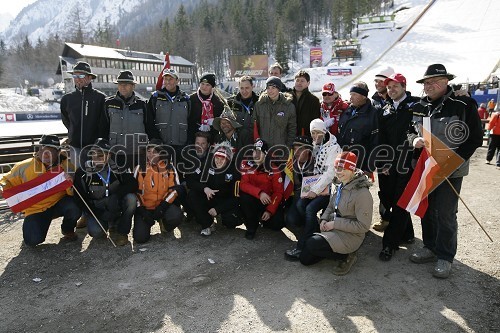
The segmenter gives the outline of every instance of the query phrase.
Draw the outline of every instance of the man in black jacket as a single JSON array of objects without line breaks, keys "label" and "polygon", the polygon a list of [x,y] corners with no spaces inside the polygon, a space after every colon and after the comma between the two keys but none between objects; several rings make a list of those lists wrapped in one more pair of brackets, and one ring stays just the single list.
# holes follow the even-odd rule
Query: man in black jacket
[{"label": "man in black jacket", "polygon": [[292,92],[293,98],[293,103],[295,107],[297,124],[297,135],[302,135],[311,136],[309,128],[311,121],[321,116],[320,111],[320,100],[308,90],[310,83],[310,75],[305,71],[301,70],[295,74],[295,85]]},{"label": "man in black jacket", "polygon": [[388,149],[392,160],[381,162],[378,175],[379,185],[379,195],[380,201],[389,214],[388,225],[385,230],[383,238],[383,249],[378,256],[381,260],[388,261],[399,247],[399,243],[414,243],[414,232],[410,213],[396,205],[412,174],[411,161],[411,155],[408,148],[407,133],[413,117],[413,106],[420,100],[406,91],[406,79],[402,74],[396,73],[385,79],[384,84],[387,88],[389,100],[380,112],[379,123],[379,145],[384,145],[384,149]]},{"label": "man in black jacket", "polygon": [[63,123],[68,130],[68,142],[71,148],[70,153],[71,162],[77,167],[81,167],[88,158],[85,150],[81,153],[82,148],[93,144],[98,137],[106,137],[107,127],[108,125],[104,115],[104,104],[106,95],[100,91],[92,88],[91,81],[97,77],[92,72],[90,65],[85,62],[78,62],[69,73],[73,76],[76,90],[63,96],[61,100],[61,114]]},{"label": "man in black jacket", "polygon": [[235,95],[228,98],[228,104],[231,109],[234,113],[236,117],[237,122],[239,123],[251,133],[253,132],[253,116],[254,104],[258,101],[259,97],[253,90],[254,86],[253,82],[253,78],[249,76],[241,76],[239,83],[239,92]]},{"label": "man in black jacket", "polygon": [[[422,127],[429,119],[432,135],[430,144],[431,150],[430,155],[434,158],[440,167],[438,174],[442,181],[439,185],[437,177],[433,178],[433,189],[428,196],[428,208],[421,221],[424,247],[411,254],[410,260],[416,263],[437,262],[432,275],[438,278],[447,278],[451,271],[451,266],[457,250],[457,235],[458,225],[457,221],[458,197],[455,192],[460,193],[463,177],[468,174],[469,159],[478,147],[482,145],[483,132],[477,109],[477,104],[472,98],[465,96],[454,96],[452,87],[447,84],[456,76],[447,72],[443,64],[433,64],[428,67],[423,78],[416,82],[423,84],[425,95],[413,109],[413,121],[415,125],[408,136],[409,141],[415,149],[415,158],[427,144],[423,138]],[[450,149],[435,149],[443,144]],[[459,162],[453,161],[456,155],[461,158]]]},{"label": "man in black jacket", "polygon": [[348,146],[350,150],[354,149],[359,152],[355,154],[358,156],[358,167],[365,172],[373,172],[373,166],[369,167],[373,163],[369,163],[370,154],[378,144],[378,116],[376,111],[367,97],[369,90],[365,82],[359,81],[352,86],[350,90],[350,98],[351,104],[348,109],[341,114],[339,120],[339,134],[336,139],[341,147]]},{"label": "man in black jacket", "polygon": [[[111,147],[107,139],[98,138],[90,150],[91,160],[87,161],[86,166],[77,170],[75,174],[74,186],[82,197],[78,196],[80,205],[87,219],[87,225],[89,236],[99,238],[103,237],[107,234],[102,230],[101,225],[105,230],[109,230],[109,235],[117,245],[122,246],[128,244],[128,234],[131,230],[132,220],[136,206],[137,200],[135,194],[138,188],[138,182],[131,173],[121,172],[116,169],[113,162],[109,160]],[[101,227],[99,224],[91,213],[88,206],[100,221]]]}]

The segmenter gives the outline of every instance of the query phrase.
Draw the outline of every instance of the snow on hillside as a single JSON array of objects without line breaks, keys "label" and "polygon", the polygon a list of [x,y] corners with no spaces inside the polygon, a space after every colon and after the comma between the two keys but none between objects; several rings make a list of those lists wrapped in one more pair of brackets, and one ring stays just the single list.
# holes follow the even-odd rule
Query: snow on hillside
[{"label": "snow on hillside", "polygon": [[60,104],[56,103],[46,103],[40,100],[39,98],[30,96],[24,96],[17,93],[15,88],[5,88],[0,90],[0,113],[21,112],[45,112],[43,111],[52,112],[56,112],[60,111]]}]

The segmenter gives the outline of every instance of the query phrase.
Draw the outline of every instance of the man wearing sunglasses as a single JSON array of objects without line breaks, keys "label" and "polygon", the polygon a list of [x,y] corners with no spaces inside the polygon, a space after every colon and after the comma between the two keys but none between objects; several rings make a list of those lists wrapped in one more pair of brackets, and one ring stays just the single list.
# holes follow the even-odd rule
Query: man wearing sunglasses
[{"label": "man wearing sunglasses", "polygon": [[72,162],[77,168],[85,163],[86,157],[86,153],[81,154],[81,150],[86,146],[91,145],[95,142],[97,138],[105,136],[107,124],[104,114],[104,104],[106,95],[100,91],[93,88],[91,81],[97,77],[92,71],[90,65],[85,62],[78,62],[68,74],[72,74],[76,90],[66,94],[61,98],[61,114],[63,123],[68,130],[68,142],[70,146],[70,157]]},{"label": "man wearing sunglasses", "polygon": [[346,110],[349,106],[348,102],[343,101],[339,94],[335,89],[335,84],[331,83],[327,83],[323,86],[322,93],[323,99],[322,99],[320,111],[321,113],[321,119],[325,122],[326,126],[330,133],[337,137],[338,133],[338,121],[342,112]]}]

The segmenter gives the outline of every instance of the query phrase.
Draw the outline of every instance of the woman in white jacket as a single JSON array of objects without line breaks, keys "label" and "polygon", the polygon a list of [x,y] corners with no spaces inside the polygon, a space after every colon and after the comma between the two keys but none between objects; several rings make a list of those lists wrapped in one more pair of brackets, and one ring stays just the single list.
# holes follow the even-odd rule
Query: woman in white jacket
[{"label": "woman in white jacket", "polygon": [[326,208],[329,201],[329,189],[335,175],[334,162],[338,154],[342,152],[341,148],[337,143],[336,137],[328,132],[325,123],[320,119],[313,119],[310,124],[310,130],[313,141],[314,173],[318,178],[316,182],[311,186],[310,190],[306,193],[297,201],[296,206],[301,221],[304,221],[304,227],[303,234],[299,237],[296,248],[285,251],[285,258],[289,260],[298,260],[302,251],[305,241],[319,230],[317,215],[319,211]]}]

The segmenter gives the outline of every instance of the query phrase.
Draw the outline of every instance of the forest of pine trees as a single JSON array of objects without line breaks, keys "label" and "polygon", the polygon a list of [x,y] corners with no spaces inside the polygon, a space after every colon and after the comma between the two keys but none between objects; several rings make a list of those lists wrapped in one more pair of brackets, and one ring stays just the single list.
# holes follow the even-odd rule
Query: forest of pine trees
[{"label": "forest of pine trees", "polygon": [[382,14],[381,9],[391,5],[392,0],[250,0],[225,0],[211,1],[203,0],[190,13],[181,5],[175,14],[156,22],[142,23],[134,32],[126,35],[120,35],[120,22],[114,27],[107,22],[99,23],[94,31],[85,31],[76,11],[71,14],[74,26],[67,29],[67,35],[55,33],[46,40],[39,40],[34,44],[26,36],[8,48],[0,39],[0,86],[17,86],[26,79],[32,84],[44,85],[49,77],[55,78],[57,63],[65,42],[83,43],[116,48],[116,40],[120,38],[120,48],[129,48],[133,50],[158,53],[168,51],[172,54],[181,56],[195,63],[199,73],[211,71],[222,77],[227,76],[229,56],[245,54],[272,54],[286,70],[289,60],[297,60],[299,52],[298,42],[306,38],[314,43],[320,43],[318,36],[320,30],[329,31],[332,39],[350,37],[355,27],[355,19],[361,16]]}]

